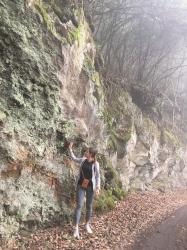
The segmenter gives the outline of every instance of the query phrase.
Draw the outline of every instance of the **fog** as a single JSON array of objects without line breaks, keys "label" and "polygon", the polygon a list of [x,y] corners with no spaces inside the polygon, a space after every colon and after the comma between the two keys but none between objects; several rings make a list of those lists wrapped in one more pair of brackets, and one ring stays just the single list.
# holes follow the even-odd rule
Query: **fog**
[{"label": "fog", "polygon": [[[187,0],[115,0],[107,0],[93,1],[86,6],[87,12],[91,18],[93,25],[94,35],[101,53],[103,55],[105,63],[105,77],[107,82],[111,79],[116,82],[115,88],[132,90],[135,89],[142,96],[142,103],[138,103],[143,109],[151,111],[153,109],[164,117],[168,117],[168,120],[172,120],[171,129],[179,129],[178,123],[182,124],[180,129],[187,130],[187,111],[184,110],[187,105],[187,7]],[[110,84],[110,90],[113,94],[113,89]]]}]

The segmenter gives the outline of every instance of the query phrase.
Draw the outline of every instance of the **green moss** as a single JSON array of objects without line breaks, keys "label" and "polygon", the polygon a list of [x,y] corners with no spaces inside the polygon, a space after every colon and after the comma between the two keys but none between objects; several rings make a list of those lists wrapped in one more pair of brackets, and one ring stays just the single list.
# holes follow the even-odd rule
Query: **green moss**
[{"label": "green moss", "polygon": [[[108,129],[109,134],[108,147],[109,150],[117,151],[117,147],[119,143],[120,142],[124,144],[126,144],[128,142],[131,137],[131,133],[132,133],[131,129],[121,130],[123,131],[117,131],[115,127],[116,126],[109,126]],[[112,123],[112,120],[109,120],[110,123]]]},{"label": "green moss", "polygon": [[92,79],[92,76],[95,71],[94,62],[87,54],[84,59],[83,70],[84,68],[85,73],[87,73],[87,76]]},{"label": "green moss", "polygon": [[117,187],[113,189],[112,192],[113,196],[114,196],[119,200],[121,200],[125,198],[127,194],[127,191],[126,191],[119,187]]},{"label": "green moss", "polygon": [[107,210],[111,210],[114,209],[116,202],[115,197],[113,195],[109,195],[107,196],[106,197],[106,206]]},{"label": "green moss", "polygon": [[79,28],[75,28],[75,27],[70,30],[69,30],[67,39],[68,41],[71,45],[76,41],[78,41],[78,45],[80,48],[81,42],[81,36],[83,28],[81,23],[78,27]]},{"label": "green moss", "polygon": [[53,23],[44,6],[42,2],[43,1],[39,1],[35,3],[35,6],[41,15],[46,25],[50,31],[53,31],[54,27]]},{"label": "green moss", "polygon": [[103,191],[95,202],[94,205],[94,209],[96,212],[97,213],[103,213],[111,210],[114,209],[116,201],[115,197],[111,194],[113,193],[109,191]]},{"label": "green moss", "polygon": [[101,85],[101,80],[100,76],[98,72],[95,72],[94,76],[93,74],[93,79],[92,79],[96,84],[99,88]]},{"label": "green moss", "polygon": [[105,109],[103,109],[101,117],[102,117],[104,121],[107,125],[107,126],[109,129],[112,128],[114,120],[114,117],[111,116],[106,107]]},{"label": "green moss", "polygon": [[129,131],[124,135],[123,140],[124,142],[128,142],[130,140],[132,131]]},{"label": "green moss", "polygon": [[[76,41],[78,42],[78,46],[81,46],[83,34],[83,32],[86,32],[86,27],[84,26],[83,19],[84,13],[81,7],[74,10],[67,7],[65,7],[62,9],[61,9],[55,4],[53,4],[52,8],[55,14],[57,15],[61,22],[66,23],[67,23],[68,20],[72,20],[72,23],[76,18],[76,24],[71,26],[71,27],[66,28],[68,29],[67,36],[66,38],[68,43],[71,45]],[[48,20],[46,20],[47,22],[48,24]],[[45,15],[46,17],[46,12]],[[54,27],[53,28],[54,30]]]},{"label": "green moss", "polygon": [[115,182],[116,176],[117,178],[117,173],[114,169],[110,161],[109,163],[108,161],[107,166],[107,167],[105,171],[105,179],[106,185],[107,183],[110,187],[111,186],[113,179]]},{"label": "green moss", "polygon": [[131,129],[126,129],[124,132],[124,130],[116,132],[117,131],[112,131],[113,134],[116,138],[117,139],[124,142],[125,143],[127,143],[131,137],[131,133],[132,133]]},{"label": "green moss", "polygon": [[102,213],[107,212],[115,208],[115,206],[119,200],[121,200],[125,198],[127,194],[128,193],[119,188],[115,188],[117,189],[111,189],[102,191],[102,192],[98,198],[95,202],[94,205],[94,209],[98,214]]},{"label": "green moss", "polygon": [[61,42],[65,44],[67,43],[66,39],[59,34],[58,34],[54,25],[54,21],[53,20],[50,16],[47,11],[47,9],[41,0],[36,2],[35,3],[35,7],[38,11],[39,13],[42,17],[45,24],[47,28],[53,35],[53,36]]},{"label": "green moss", "polygon": [[181,147],[180,146],[180,143],[177,137],[176,138],[176,134],[175,136],[172,131],[165,129],[163,133],[164,138],[165,142],[171,143],[171,144],[177,148]]},{"label": "green moss", "polygon": [[[114,95],[111,100],[112,103],[110,105],[106,105],[105,108],[102,112],[101,118],[102,118],[107,126],[108,133],[109,137],[108,142],[108,149],[113,151],[117,151],[118,144],[119,145],[126,144],[129,140],[130,139],[132,134],[133,120],[132,115],[128,114],[128,110],[125,106],[125,102],[124,98],[129,98],[127,93],[128,92],[124,91],[120,94],[116,94],[114,90]],[[120,126],[118,125],[123,125],[124,126]],[[122,99],[119,98],[122,97]]]},{"label": "green moss", "polygon": [[97,199],[94,203],[94,209],[96,212],[97,213],[101,213],[105,211],[106,209],[106,205],[105,198],[104,194],[100,194],[99,198],[97,198]]},{"label": "green moss", "polygon": [[110,131],[109,140],[108,138],[108,143],[107,147],[109,151],[115,151],[113,152],[117,151],[118,140],[117,139],[115,135],[115,132],[114,131]]},{"label": "green moss", "polygon": [[107,163],[107,168],[105,170],[105,175],[104,173],[105,179],[105,186],[104,186],[106,190],[117,188],[122,188],[122,184],[119,178],[119,175],[115,168],[113,166],[111,162],[109,160]]},{"label": "green moss", "polygon": [[68,30],[68,41],[71,45],[72,44],[76,41],[78,42],[78,45],[80,48],[84,40],[84,36],[88,29],[87,25],[86,27],[86,22],[84,22],[84,12],[82,8],[78,8],[73,11],[72,12],[74,16],[74,19],[76,19],[77,25]]},{"label": "green moss", "polygon": [[87,55],[86,55],[84,59],[83,68],[83,69],[85,73],[88,77],[90,79],[91,79],[95,86],[95,91],[93,93],[98,102],[98,103],[103,102],[104,102],[104,96],[103,83],[101,78],[99,74],[96,70],[95,68],[94,61],[92,58]]},{"label": "green moss", "polygon": [[102,78],[101,78],[99,73],[96,70],[93,75],[92,73],[92,78],[91,78],[92,80],[95,84],[95,90],[94,94],[95,96],[99,103],[100,101],[104,102],[104,97],[105,99],[104,95],[103,84]]}]

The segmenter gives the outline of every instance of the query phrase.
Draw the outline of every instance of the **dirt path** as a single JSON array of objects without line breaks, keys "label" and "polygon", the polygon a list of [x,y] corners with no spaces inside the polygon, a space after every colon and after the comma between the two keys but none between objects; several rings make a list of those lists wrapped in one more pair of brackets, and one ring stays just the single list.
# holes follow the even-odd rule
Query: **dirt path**
[{"label": "dirt path", "polygon": [[133,250],[187,250],[187,205],[177,209],[177,210],[174,214],[164,221],[158,226],[153,234],[148,236],[134,247]]},{"label": "dirt path", "polygon": [[[130,193],[125,200],[118,203],[114,210],[99,217],[94,216],[92,226],[94,231],[94,235],[87,235],[83,225],[80,226],[81,240],[74,240],[72,236],[72,226],[68,224],[65,228],[59,227],[43,230],[39,230],[32,234],[25,236],[18,236],[14,239],[4,242],[0,242],[0,249],[7,250],[59,250],[83,250],[87,249],[94,250],[129,250],[138,245],[134,243],[140,241],[143,247],[148,245],[147,250],[153,249],[158,250],[157,248],[150,248],[148,244],[152,242],[152,236],[149,241],[144,241],[143,235],[147,235],[147,232],[154,232],[157,225],[168,218],[171,214],[177,210],[177,217],[170,217],[166,224],[169,223],[166,227],[169,231],[166,230],[168,234],[175,234],[175,229],[170,233],[170,223],[178,224],[178,219],[180,223],[187,218],[183,216],[183,211],[186,210],[187,200],[187,190],[179,191],[166,193],[158,192],[148,192]],[[176,229],[178,234],[180,235],[178,240],[181,240],[181,246],[186,241],[182,238],[185,237],[186,229],[183,229],[183,223],[180,227]],[[162,233],[165,229],[161,227],[158,234],[161,238]],[[176,249],[169,249],[165,248],[162,250],[174,250]],[[162,240],[158,239],[158,240],[161,244]],[[178,250],[185,250],[179,248]]]}]

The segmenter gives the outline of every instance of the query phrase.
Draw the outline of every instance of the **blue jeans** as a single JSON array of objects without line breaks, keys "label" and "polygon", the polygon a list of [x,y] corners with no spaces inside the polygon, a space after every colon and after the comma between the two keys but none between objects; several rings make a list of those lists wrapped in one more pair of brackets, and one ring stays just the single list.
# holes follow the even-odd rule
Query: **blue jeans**
[{"label": "blue jeans", "polygon": [[79,185],[77,185],[76,196],[76,202],[75,217],[75,225],[79,223],[81,215],[81,211],[83,206],[85,193],[86,193],[86,222],[89,222],[91,218],[92,214],[92,208],[94,193],[93,188],[94,187],[90,186],[86,189],[83,188]]}]

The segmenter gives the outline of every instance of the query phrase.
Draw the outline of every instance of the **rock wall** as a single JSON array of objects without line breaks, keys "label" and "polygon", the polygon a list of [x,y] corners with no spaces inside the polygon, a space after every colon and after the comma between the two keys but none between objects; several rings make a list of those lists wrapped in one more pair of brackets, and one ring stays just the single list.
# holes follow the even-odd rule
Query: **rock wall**
[{"label": "rock wall", "polygon": [[66,142],[70,139],[74,139],[76,153],[80,156],[82,147],[86,144],[96,146],[100,153],[99,159],[101,166],[103,186],[111,181],[110,170],[115,171],[118,181],[127,190],[133,188],[137,189],[174,187],[185,186],[187,181],[186,157],[182,148],[175,137],[170,131],[164,130],[160,131],[150,119],[143,117],[142,113],[132,102],[128,93],[122,90],[117,96],[114,92],[108,100],[99,74],[96,70],[96,48],[88,25],[85,19],[81,1],[15,0],[17,1],[0,0],[0,50],[1,54],[0,63],[0,221],[0,237],[10,236],[21,229],[33,229],[39,226],[50,226],[54,224],[62,224],[71,218],[74,202],[74,180],[76,173],[76,166],[68,159],[66,147]]},{"label": "rock wall", "polygon": [[143,115],[141,111],[137,106],[133,104],[130,96],[126,91],[125,95],[120,93],[118,99],[119,101],[121,95],[121,100],[116,106],[120,105],[123,111],[123,116],[118,116],[116,111],[108,107],[108,120],[112,121],[112,125],[108,126],[108,136],[109,153],[113,166],[115,166],[122,182],[123,187],[128,190],[130,189],[141,190],[149,190],[158,189],[162,191],[170,189],[187,187],[187,161],[186,146],[179,141],[176,135],[174,135],[168,128],[159,128],[154,122],[144,115]]},{"label": "rock wall", "polygon": [[81,4],[76,4],[72,1],[55,1],[55,5],[47,1],[2,0],[0,4],[0,49],[1,53],[0,66],[0,185],[0,235],[4,237],[24,228],[30,229],[40,225],[52,225],[56,223],[62,224],[69,219],[72,212],[74,193],[74,187],[75,167],[64,154],[67,139],[77,138],[77,148],[84,141],[98,143],[103,133],[104,123],[99,117],[103,97],[98,92],[99,76],[94,67],[95,47],[89,28],[85,20]]}]

